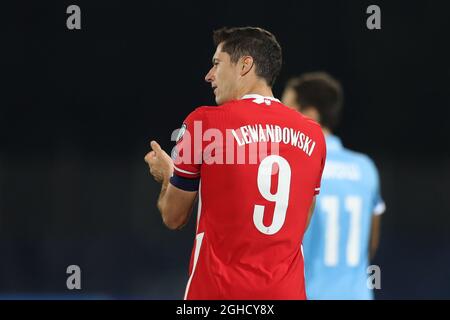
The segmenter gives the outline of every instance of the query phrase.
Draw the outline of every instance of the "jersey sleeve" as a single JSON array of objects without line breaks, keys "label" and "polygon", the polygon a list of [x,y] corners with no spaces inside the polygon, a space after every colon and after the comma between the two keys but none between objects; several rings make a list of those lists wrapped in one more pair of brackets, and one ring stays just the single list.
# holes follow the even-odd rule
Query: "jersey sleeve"
[{"label": "jersey sleeve", "polygon": [[178,132],[175,132],[176,138],[176,144],[172,151],[172,159],[174,163],[174,173],[170,180],[171,184],[180,189],[187,191],[197,191],[199,186],[202,160],[202,151],[203,147],[202,143],[203,129],[203,115],[199,107],[187,116]]},{"label": "jersey sleeve", "polygon": [[319,194],[320,192],[321,182],[324,169],[326,161],[326,143],[323,134],[321,134],[322,153],[321,158],[321,164],[320,171],[315,187],[314,194],[315,196]]},{"label": "jersey sleeve", "polygon": [[380,215],[384,213],[386,209],[386,205],[381,196],[380,185],[379,176],[378,171],[375,165],[372,163],[373,168],[374,172],[374,188],[372,202],[372,208],[373,215]]}]

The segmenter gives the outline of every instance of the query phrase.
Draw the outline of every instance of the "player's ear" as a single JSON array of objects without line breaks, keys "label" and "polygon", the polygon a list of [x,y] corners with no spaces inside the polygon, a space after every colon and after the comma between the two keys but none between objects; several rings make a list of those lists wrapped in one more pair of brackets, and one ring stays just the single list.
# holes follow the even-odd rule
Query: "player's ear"
[{"label": "player's ear", "polygon": [[241,76],[245,76],[253,67],[254,62],[252,57],[250,56],[243,56],[241,62],[241,67],[240,74]]}]

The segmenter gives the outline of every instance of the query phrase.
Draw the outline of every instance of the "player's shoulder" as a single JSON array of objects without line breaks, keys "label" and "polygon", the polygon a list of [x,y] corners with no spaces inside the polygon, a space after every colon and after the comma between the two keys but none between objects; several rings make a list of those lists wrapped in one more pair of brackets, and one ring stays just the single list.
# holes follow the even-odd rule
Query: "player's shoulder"
[{"label": "player's shoulder", "polygon": [[353,150],[345,149],[347,156],[345,157],[348,162],[358,167],[361,174],[361,178],[364,183],[371,186],[376,188],[378,184],[379,178],[379,172],[377,167],[373,159],[368,155],[364,153],[355,151]]},{"label": "player's shoulder", "polygon": [[298,129],[305,134],[314,141],[320,145],[322,145],[323,154],[327,153],[326,152],[326,142],[324,134],[321,126],[318,122],[311,118],[303,114],[297,110],[287,106],[280,102],[275,102],[279,109],[283,113],[282,118],[286,120],[286,124],[293,127]]},{"label": "player's shoulder", "polygon": [[208,114],[208,113],[216,111],[218,107],[214,106],[198,106],[200,107],[196,107],[186,118],[188,120],[194,121],[197,120],[202,120],[209,115]]},{"label": "player's shoulder", "polygon": [[296,110],[286,106],[280,103],[284,108],[287,117],[288,117],[298,124],[304,129],[301,130],[309,133],[307,134],[317,138],[322,142],[325,147],[325,137],[321,126],[318,122]]},{"label": "player's shoulder", "polygon": [[205,105],[197,107],[191,114],[191,115],[196,117],[211,118],[219,114],[227,113],[242,112],[242,108],[236,108],[236,106],[251,102],[251,100],[231,100],[220,105],[211,106]]},{"label": "player's shoulder", "polygon": [[375,164],[372,158],[368,155],[364,153],[353,150],[347,148],[343,148],[344,152],[345,153],[347,158],[351,159],[351,161],[356,163],[362,168],[368,172],[370,172],[377,173],[377,169]]},{"label": "player's shoulder", "polygon": [[323,132],[321,127],[319,123],[311,118],[308,117],[295,110],[288,108],[289,109],[293,112],[293,116],[294,116],[298,117],[314,130],[319,131],[323,136]]}]

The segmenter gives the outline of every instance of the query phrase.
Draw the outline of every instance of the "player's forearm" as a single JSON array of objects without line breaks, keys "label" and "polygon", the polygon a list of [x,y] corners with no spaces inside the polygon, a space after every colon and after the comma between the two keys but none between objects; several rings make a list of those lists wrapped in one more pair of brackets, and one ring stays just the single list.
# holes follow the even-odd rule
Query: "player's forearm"
[{"label": "player's forearm", "polygon": [[308,212],[307,223],[306,222],[305,232],[307,231],[313,215],[315,207],[316,202],[316,198],[314,195],[314,197],[311,204],[310,208]]},{"label": "player's forearm", "polygon": [[164,224],[170,228],[170,227],[167,222],[167,216],[168,218],[167,209],[167,199],[166,195],[169,182],[167,178],[162,181],[162,185],[159,197],[158,199],[157,206],[161,214]]},{"label": "player's forearm", "polygon": [[160,179],[161,185],[162,183],[160,194],[158,199],[157,206],[160,211],[162,215],[166,211],[166,207],[167,199],[166,195],[170,179],[170,178],[173,174],[173,165],[171,162],[170,165],[166,166],[162,172],[161,171]]},{"label": "player's forearm", "polygon": [[163,222],[169,229],[173,230],[180,229],[186,224],[189,214],[190,210],[186,210],[180,207],[176,198],[174,198],[168,190],[169,188],[169,179],[162,181],[162,186],[160,195],[158,201],[157,205],[162,217]]},{"label": "player's forearm", "polygon": [[378,249],[379,243],[379,239],[378,234],[377,236],[373,236],[371,240],[370,247],[370,260],[373,260],[375,256]]},{"label": "player's forearm", "polygon": [[371,229],[370,244],[370,252],[369,252],[371,261],[374,258],[378,248],[380,240],[381,217],[381,216],[377,215],[379,216],[373,216],[372,221]]}]

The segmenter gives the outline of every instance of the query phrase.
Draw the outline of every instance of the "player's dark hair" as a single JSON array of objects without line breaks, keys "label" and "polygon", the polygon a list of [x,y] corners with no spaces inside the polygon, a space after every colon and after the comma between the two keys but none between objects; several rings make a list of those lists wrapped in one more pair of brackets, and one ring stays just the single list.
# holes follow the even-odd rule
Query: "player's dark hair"
[{"label": "player's dark hair", "polygon": [[297,103],[300,105],[302,109],[310,107],[316,108],[320,116],[320,124],[324,127],[331,129],[335,128],[339,121],[340,113],[343,103],[343,92],[342,87],[338,80],[337,80],[327,73],[323,72],[314,72],[310,73],[306,73],[298,77],[291,79],[286,86],[293,89],[296,94]]},{"label": "player's dark hair", "polygon": [[282,61],[282,51],[281,47],[273,34],[261,28],[253,27],[237,27],[229,28],[225,27],[214,31],[213,36],[215,47],[224,41],[222,51],[228,53],[231,58],[231,62],[236,63],[242,57],[247,55],[252,57],[254,61],[256,74],[260,77],[265,79],[268,85],[272,87],[281,69]]}]

